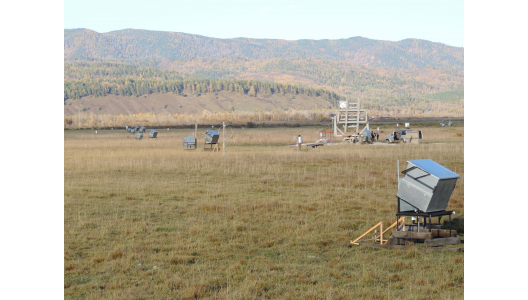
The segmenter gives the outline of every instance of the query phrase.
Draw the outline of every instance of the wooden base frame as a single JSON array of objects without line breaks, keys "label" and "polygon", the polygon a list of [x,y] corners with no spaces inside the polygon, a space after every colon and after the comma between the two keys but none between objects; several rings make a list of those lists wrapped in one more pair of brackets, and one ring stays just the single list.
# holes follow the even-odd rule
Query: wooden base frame
[{"label": "wooden base frame", "polygon": [[[221,148],[219,145],[220,144],[205,144],[203,150],[205,151],[220,152]],[[211,147],[209,148],[205,147],[205,145],[211,145]]]},{"label": "wooden base frame", "polygon": [[[388,241],[383,239],[383,235],[392,228],[396,227],[398,228],[401,224],[404,230],[405,229],[404,222],[405,222],[405,218],[401,218],[394,223],[390,226],[384,230],[383,229],[383,224],[384,223],[380,222],[371,228],[359,237],[351,242],[351,244],[356,245],[360,245],[359,242],[361,238],[362,238],[370,232],[375,229],[379,226],[380,228],[380,244],[384,244]],[[377,238],[375,233],[374,241],[377,242]]]}]

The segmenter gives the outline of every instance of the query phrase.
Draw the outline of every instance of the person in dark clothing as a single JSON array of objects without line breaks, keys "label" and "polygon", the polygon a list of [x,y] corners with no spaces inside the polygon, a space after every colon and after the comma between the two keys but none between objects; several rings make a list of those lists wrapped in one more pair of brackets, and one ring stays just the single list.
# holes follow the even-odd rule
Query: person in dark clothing
[{"label": "person in dark clothing", "polygon": [[379,141],[379,133],[376,133],[376,141]]}]

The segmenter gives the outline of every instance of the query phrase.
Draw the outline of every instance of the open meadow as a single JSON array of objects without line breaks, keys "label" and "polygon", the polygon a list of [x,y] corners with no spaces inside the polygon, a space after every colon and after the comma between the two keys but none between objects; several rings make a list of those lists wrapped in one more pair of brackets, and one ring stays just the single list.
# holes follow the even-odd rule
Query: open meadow
[{"label": "open meadow", "polygon": [[[464,295],[464,253],[430,252],[373,249],[349,245],[351,241],[381,220],[386,227],[395,222],[397,183],[397,159],[403,171],[407,160],[429,158],[461,175],[447,208],[456,211],[457,228],[463,237],[464,202],[464,122],[457,122],[453,128],[425,127],[412,129],[423,130],[424,138],[419,145],[346,145],[324,146],[317,150],[299,151],[288,145],[294,143],[293,136],[301,134],[308,143],[318,139],[318,127],[233,129],[233,136],[227,143],[226,154],[202,151],[205,129],[198,129],[198,150],[184,151],[182,138],[193,134],[193,129],[159,129],[158,139],[148,139],[148,132],[140,142],[124,130],[102,130],[96,135],[93,130],[64,131],[64,180],[64,294],[66,299],[461,299]],[[380,141],[397,127],[381,126]]]}]

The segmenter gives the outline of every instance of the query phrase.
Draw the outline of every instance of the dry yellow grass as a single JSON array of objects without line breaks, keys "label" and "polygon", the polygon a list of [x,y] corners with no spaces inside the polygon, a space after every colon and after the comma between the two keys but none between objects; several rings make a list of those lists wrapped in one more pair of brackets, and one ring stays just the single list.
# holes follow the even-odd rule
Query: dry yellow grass
[{"label": "dry yellow grass", "polygon": [[[358,145],[326,146],[314,151],[299,152],[285,145],[293,142],[293,135],[303,134],[306,142],[317,140],[316,128],[236,129],[224,157],[219,153],[203,152],[201,137],[198,151],[183,151],[181,137],[193,134],[191,130],[160,130],[158,139],[135,140],[134,135],[119,131],[65,131],[65,298],[93,299],[315,299],[462,298],[464,289],[463,255],[451,253],[424,253],[412,251],[390,251],[350,247],[350,241],[381,220],[386,226],[394,222],[396,206],[396,159],[400,160],[402,170],[406,160],[430,158],[461,175],[448,208],[456,210],[458,220],[464,221],[464,183],[463,136],[456,135],[464,128],[424,128],[425,145]],[[383,137],[394,128],[383,128]],[[202,138],[205,129],[199,129]]]}]

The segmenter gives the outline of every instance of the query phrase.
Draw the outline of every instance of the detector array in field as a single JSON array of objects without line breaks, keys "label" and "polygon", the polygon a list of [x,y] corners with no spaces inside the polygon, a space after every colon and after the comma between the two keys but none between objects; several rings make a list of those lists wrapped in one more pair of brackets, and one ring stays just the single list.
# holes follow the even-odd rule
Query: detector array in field
[{"label": "detector array in field", "polygon": [[362,134],[362,138],[361,142],[364,143],[368,143],[372,144],[373,143],[372,136],[372,132],[370,130],[366,129],[365,129]]},{"label": "detector array in field", "polygon": [[184,149],[192,149],[192,148],[196,149],[197,147],[196,138],[193,136],[188,136],[183,138],[183,143]]},{"label": "detector array in field", "polygon": [[402,172],[405,176],[399,181],[397,197],[400,199],[400,211],[414,210],[418,210],[422,212],[432,212],[445,210],[456,184],[457,180],[460,176],[439,164],[429,159],[424,159],[420,160],[414,160],[408,161],[408,168]]},{"label": "detector array in field", "polygon": [[218,142],[219,137],[219,133],[217,131],[213,130],[207,130],[205,138],[206,144],[217,144]]},{"label": "detector array in field", "polygon": [[150,129],[149,136],[149,138],[157,138],[157,136],[158,132],[156,130],[152,129]]}]

